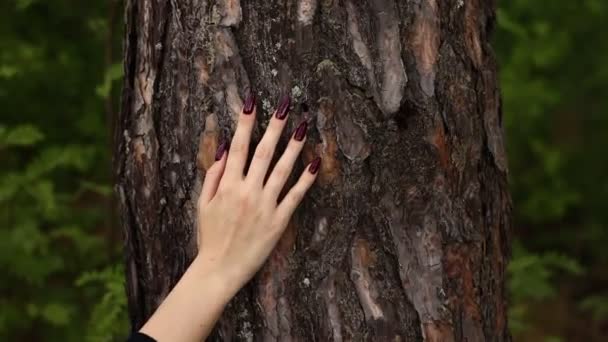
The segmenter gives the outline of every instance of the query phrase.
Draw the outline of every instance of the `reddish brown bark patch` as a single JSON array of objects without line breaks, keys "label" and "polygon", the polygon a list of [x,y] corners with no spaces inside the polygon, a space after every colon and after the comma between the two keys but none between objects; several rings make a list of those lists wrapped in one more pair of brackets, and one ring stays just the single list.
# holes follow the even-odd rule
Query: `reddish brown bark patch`
[{"label": "reddish brown bark patch", "polygon": [[438,123],[431,138],[432,144],[436,147],[441,167],[447,175],[450,168],[451,163],[450,158],[450,153],[447,141],[446,140],[445,130],[442,124]]},{"label": "reddish brown bark patch", "polygon": [[146,150],[144,145],[143,138],[138,137],[132,141],[132,147],[134,151],[134,153],[135,159],[138,165],[138,166],[142,167],[144,162],[146,158]]},{"label": "reddish brown bark patch", "polygon": [[439,322],[429,322],[427,323],[423,323],[423,334],[425,342],[450,342],[454,341],[453,329],[451,325]]},{"label": "reddish brown bark patch", "polygon": [[480,341],[484,339],[477,289],[474,278],[473,270],[475,262],[479,259],[479,252],[475,249],[471,249],[470,245],[458,244],[447,245],[444,262],[446,274],[450,281],[455,287],[448,287],[448,294],[452,312],[463,312],[460,317],[464,336],[469,337],[476,341]]},{"label": "reddish brown bark patch", "polygon": [[465,24],[465,42],[467,49],[467,53],[471,59],[476,68],[480,68],[482,64],[482,49],[480,41],[480,32],[479,27],[480,15],[479,0],[467,0],[465,3],[465,12],[464,16]]},{"label": "reddish brown bark patch", "polygon": [[207,171],[215,161],[215,155],[218,147],[219,133],[219,128],[216,115],[212,113],[207,116],[205,122],[205,128],[199,140],[199,149],[197,155],[197,166],[200,171]]},{"label": "reddish brown bark patch", "polygon": [[435,91],[435,67],[437,59],[440,40],[440,24],[437,11],[437,5],[435,0],[424,0],[420,5],[410,37],[420,79],[420,85],[425,94],[430,97],[434,95]]},{"label": "reddish brown bark patch", "polygon": [[[504,295],[504,285],[500,280],[505,276],[501,273],[501,276],[495,278],[496,294],[495,298],[496,326],[496,331],[502,331],[506,326],[506,312],[505,307],[506,305]],[[500,232],[502,227],[496,225],[493,230],[492,239],[494,252],[493,265],[494,269],[502,273],[505,268],[504,254],[502,251],[503,244]]]}]

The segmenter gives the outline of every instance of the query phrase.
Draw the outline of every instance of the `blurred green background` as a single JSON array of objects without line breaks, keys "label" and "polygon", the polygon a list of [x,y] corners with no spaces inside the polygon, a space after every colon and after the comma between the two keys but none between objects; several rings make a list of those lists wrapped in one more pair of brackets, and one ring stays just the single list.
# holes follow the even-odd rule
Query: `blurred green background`
[{"label": "blurred green background", "polygon": [[[111,119],[118,107],[121,70],[121,35],[123,12],[121,1],[3,0],[0,4],[0,164],[0,341],[83,341],[121,340],[128,329],[121,260],[121,239],[111,201]],[[515,235],[512,261],[509,266],[510,326],[516,341],[600,341],[608,335],[608,155],[608,40],[604,36],[608,13],[608,2],[603,0],[553,1],[500,0],[494,46],[499,59],[504,115],[510,161],[510,180],[515,212]]]}]

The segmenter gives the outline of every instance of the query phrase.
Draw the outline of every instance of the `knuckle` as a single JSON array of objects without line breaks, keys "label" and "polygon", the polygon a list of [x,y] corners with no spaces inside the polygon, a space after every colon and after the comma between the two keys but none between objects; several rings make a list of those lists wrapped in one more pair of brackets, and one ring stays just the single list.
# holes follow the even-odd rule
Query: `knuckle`
[{"label": "knuckle", "polygon": [[290,203],[295,204],[299,203],[303,197],[304,193],[302,191],[298,190],[294,190],[289,194],[288,199]]},{"label": "knuckle", "polygon": [[212,165],[205,173],[205,179],[209,177],[213,177],[217,176],[219,172],[219,168],[215,167],[217,165]]},{"label": "knuckle", "polygon": [[237,198],[236,202],[239,210],[241,213],[245,213],[249,212],[252,208],[254,202],[252,198],[246,194],[240,194]]},{"label": "knuckle", "polygon": [[239,203],[248,204],[251,202],[251,197],[248,192],[249,191],[242,191],[244,192],[239,192],[237,196],[236,197]]},{"label": "knuckle", "polygon": [[274,231],[281,233],[283,232],[290,220],[291,216],[285,213],[281,213],[273,217],[275,218],[273,220],[273,221],[271,225],[271,229]]},{"label": "knuckle", "polygon": [[237,130],[243,129],[244,130],[250,130],[253,125],[255,121],[254,116],[250,115],[246,115],[242,113],[241,113],[240,117],[239,115]]},{"label": "knuckle", "polygon": [[288,222],[285,219],[281,218],[279,222],[274,222],[276,223],[271,224],[270,228],[270,232],[280,235],[285,229],[287,225]]},{"label": "knuckle", "polygon": [[246,126],[253,122],[252,117],[251,115],[244,115],[241,111],[241,115],[239,115],[238,122],[239,126],[240,125]]},{"label": "knuckle", "polygon": [[270,159],[272,156],[272,149],[266,146],[262,145],[261,145],[257,147],[256,150],[254,157],[257,159],[266,160]]},{"label": "knuckle", "polygon": [[249,197],[245,196],[241,196],[238,198],[238,202],[240,206],[244,208],[248,208],[250,204],[250,200]]},{"label": "knuckle", "polygon": [[290,155],[296,155],[300,153],[300,149],[301,149],[303,142],[292,141],[294,140],[292,138],[292,140],[287,146],[285,152],[285,154]]},{"label": "knuckle", "polygon": [[278,179],[284,179],[288,177],[290,172],[289,171],[287,167],[281,166],[278,165],[274,170],[273,175],[273,177],[275,177]]},{"label": "knuckle", "polygon": [[215,196],[217,198],[223,198],[227,195],[225,194],[232,192],[232,187],[230,184],[224,183],[220,183],[220,184],[217,189]]},{"label": "knuckle", "polygon": [[230,152],[237,153],[243,152],[246,150],[247,146],[245,143],[237,142],[233,144],[230,149]]}]

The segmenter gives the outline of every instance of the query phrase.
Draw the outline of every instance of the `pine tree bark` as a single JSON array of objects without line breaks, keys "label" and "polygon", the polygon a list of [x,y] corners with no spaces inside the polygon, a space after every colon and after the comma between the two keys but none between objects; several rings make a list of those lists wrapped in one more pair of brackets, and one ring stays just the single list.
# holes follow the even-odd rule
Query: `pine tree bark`
[{"label": "pine tree bark", "polygon": [[504,280],[508,255],[511,205],[507,187],[507,167],[503,137],[496,62],[489,44],[495,21],[495,1],[472,0],[320,0],[245,1],[233,0],[130,0],[126,2],[125,73],[122,106],[115,133],[115,174],[125,239],[127,287],[130,315],[135,330],[142,325],[171,289],[196,254],[195,206],[200,186],[221,137],[230,137],[248,89],[258,94],[258,124],[254,144],[259,139],[280,94],[290,93],[295,102],[306,102],[311,109],[305,114],[295,105],[287,128],[306,118],[312,125],[298,171],[317,154],[324,157],[320,176],[265,266],[228,306],[210,340],[233,341],[508,341]]}]

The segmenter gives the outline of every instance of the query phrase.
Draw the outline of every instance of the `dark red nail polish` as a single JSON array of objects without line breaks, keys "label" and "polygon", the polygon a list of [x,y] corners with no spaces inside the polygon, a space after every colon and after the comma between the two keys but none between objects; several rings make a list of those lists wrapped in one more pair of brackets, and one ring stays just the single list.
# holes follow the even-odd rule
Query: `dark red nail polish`
[{"label": "dark red nail polish", "polygon": [[318,171],[320,167],[321,163],[321,159],[320,157],[316,157],[312,162],[309,167],[309,172],[313,173],[311,174],[316,174]]},{"label": "dark red nail polish", "polygon": [[306,121],[302,121],[298,126],[295,131],[294,138],[297,141],[302,141],[306,135],[307,129],[307,123]]},{"label": "dark red nail polish", "polygon": [[276,117],[277,119],[282,120],[286,117],[289,111],[290,103],[291,101],[289,95],[284,95],[281,100],[277,110],[276,113]]},{"label": "dark red nail polish", "polygon": [[228,147],[228,142],[224,140],[218,147],[215,156],[215,160],[218,161],[222,158],[224,154]]},{"label": "dark red nail polish", "polygon": [[251,114],[253,111],[255,107],[256,101],[256,97],[253,91],[251,91],[251,93],[250,91],[246,100],[245,100],[243,112],[245,114]]}]

